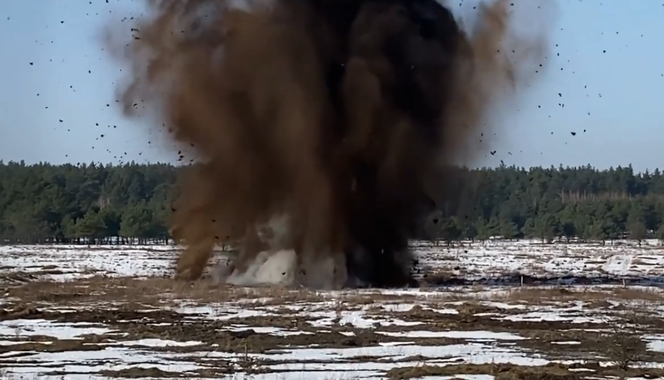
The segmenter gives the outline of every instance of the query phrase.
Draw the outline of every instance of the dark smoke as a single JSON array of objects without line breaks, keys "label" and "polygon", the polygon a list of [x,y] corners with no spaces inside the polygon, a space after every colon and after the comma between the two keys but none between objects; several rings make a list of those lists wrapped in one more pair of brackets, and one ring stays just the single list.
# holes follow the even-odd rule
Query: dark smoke
[{"label": "dark smoke", "polygon": [[451,201],[462,185],[447,168],[460,161],[469,161],[478,151],[471,142],[483,131],[494,102],[505,97],[535,70],[523,63],[540,63],[544,47],[539,40],[524,41],[510,34],[509,2],[500,0],[480,7],[474,32],[466,34],[448,9],[434,0],[280,0],[244,3],[240,6],[221,0],[150,1],[152,18],[140,20],[127,57],[132,69],[132,81],[123,94],[126,115],[145,107],[156,110],[179,143],[193,147],[201,164],[191,166],[181,182],[180,196],[174,208],[173,232],[189,245],[178,262],[178,272],[193,279],[199,278],[217,242],[245,240],[235,269],[245,270],[263,248],[254,227],[276,215],[289,216],[289,233],[281,238],[281,248],[297,251],[298,282],[317,287],[340,287],[351,276],[373,286],[400,286],[413,284],[408,241],[419,234],[422,218],[438,205]]}]

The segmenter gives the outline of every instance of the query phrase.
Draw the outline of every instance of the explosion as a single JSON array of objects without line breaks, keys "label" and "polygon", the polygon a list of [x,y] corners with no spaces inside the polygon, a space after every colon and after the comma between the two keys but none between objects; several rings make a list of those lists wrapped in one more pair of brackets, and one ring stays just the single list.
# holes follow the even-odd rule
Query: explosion
[{"label": "explosion", "polygon": [[199,279],[217,244],[241,241],[241,253],[223,277],[227,282],[239,285],[281,283],[328,289],[359,285],[386,287],[414,285],[409,241],[419,235],[423,218],[435,208],[453,201],[462,186],[451,167],[460,161],[471,159],[478,150],[472,143],[487,126],[489,111],[535,77],[545,55],[546,46],[544,38],[521,38],[511,30],[510,2],[502,0],[480,5],[472,32],[465,32],[447,7],[434,0],[290,0],[250,1],[237,4],[222,0],[150,1],[151,16],[138,21],[135,39],[129,44],[125,58],[130,67],[131,83],[121,91],[125,114],[131,116],[140,108],[153,109],[169,128],[175,141],[194,149],[199,163],[189,167],[180,182],[180,196],[174,205],[173,234],[187,244],[177,264],[180,277]]}]

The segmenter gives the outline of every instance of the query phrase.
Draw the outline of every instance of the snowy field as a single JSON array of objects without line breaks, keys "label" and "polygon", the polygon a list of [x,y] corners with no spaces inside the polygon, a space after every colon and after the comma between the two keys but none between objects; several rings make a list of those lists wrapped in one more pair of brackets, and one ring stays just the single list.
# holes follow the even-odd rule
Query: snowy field
[{"label": "snowy field", "polygon": [[215,285],[207,280],[190,283],[171,280],[168,275],[177,252],[170,246],[138,247],[0,246],[0,378],[21,379],[209,378],[310,380],[367,379],[563,380],[590,379],[664,379],[664,253],[656,242],[645,242],[641,248],[629,241],[607,246],[576,244],[543,245],[532,242],[467,243],[460,247],[417,245],[422,289],[321,292],[275,288],[241,288]]}]

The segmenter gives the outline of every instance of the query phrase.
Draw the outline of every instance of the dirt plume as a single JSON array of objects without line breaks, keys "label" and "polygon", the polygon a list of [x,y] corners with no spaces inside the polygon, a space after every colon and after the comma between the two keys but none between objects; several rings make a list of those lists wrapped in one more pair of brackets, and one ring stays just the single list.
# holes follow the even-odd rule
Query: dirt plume
[{"label": "dirt plume", "polygon": [[294,250],[297,254],[296,282],[315,287],[339,287],[351,280],[375,286],[401,286],[413,283],[408,241],[419,234],[422,218],[435,207],[451,202],[462,185],[449,168],[460,160],[471,160],[477,151],[472,143],[482,130],[495,103],[511,96],[518,87],[534,79],[535,66],[543,61],[546,48],[545,39],[523,39],[511,32],[510,2],[501,0],[479,6],[473,31],[465,32],[449,9],[434,0],[279,0],[236,3],[219,0],[150,1],[150,15],[138,21],[134,40],[129,44],[125,58],[131,68],[131,84],[123,89],[124,111],[128,116],[145,107],[155,110],[169,128],[175,140],[194,149],[199,163],[190,167],[181,180],[180,198],[174,206],[173,233],[188,244],[178,263],[179,274],[199,278],[217,242],[247,240],[233,270],[246,270],[265,247],[256,236],[256,227],[282,216],[278,242],[268,248],[275,250]]}]

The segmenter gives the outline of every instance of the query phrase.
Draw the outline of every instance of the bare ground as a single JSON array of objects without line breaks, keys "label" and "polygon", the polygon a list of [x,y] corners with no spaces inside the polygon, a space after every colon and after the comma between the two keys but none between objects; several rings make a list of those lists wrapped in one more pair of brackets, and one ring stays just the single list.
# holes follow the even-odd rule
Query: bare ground
[{"label": "bare ground", "polygon": [[[390,369],[383,374],[391,379],[408,379],[436,375],[488,374],[497,379],[582,379],[591,374],[596,377],[627,376],[664,377],[664,370],[657,368],[638,368],[638,362],[664,363],[664,353],[648,350],[642,335],[664,334],[664,320],[650,306],[663,300],[662,291],[648,288],[524,287],[496,291],[480,286],[457,289],[441,289],[435,292],[402,294],[373,291],[319,292],[304,289],[264,288],[250,289],[221,286],[205,281],[189,283],[163,278],[116,278],[99,276],[69,282],[31,281],[30,277],[17,284],[20,272],[4,276],[5,302],[0,310],[0,322],[7,324],[17,321],[15,337],[5,337],[0,349],[2,367],[40,365],[31,362],[29,353],[100,351],[127,341],[138,342],[133,348],[178,355],[178,361],[200,364],[203,368],[185,373],[138,367],[120,370],[101,370],[97,375],[122,378],[155,377],[159,378],[212,377],[242,372],[249,374],[272,372],[271,365],[288,363],[304,365],[312,361],[258,359],[252,354],[269,354],[293,347],[348,348],[415,343],[421,346],[443,346],[468,343],[468,338],[436,336],[436,332],[463,331],[485,331],[514,334],[524,339],[494,342],[499,347],[517,348],[528,355],[562,361],[539,365],[524,365],[493,363],[474,364],[450,357],[446,366],[431,365],[428,358],[412,355],[400,359],[356,356],[344,359],[351,366],[366,361],[376,363],[417,363]],[[61,324],[76,323],[110,330],[101,334],[90,334],[68,339],[29,334],[29,320],[43,320]],[[547,320],[528,319],[526,315],[537,308],[569,309],[581,303],[585,306],[567,314],[580,317],[578,322],[563,318]],[[344,317],[359,310],[368,318],[405,321],[401,324],[375,323],[369,326],[357,326]],[[147,339],[197,343],[184,346],[141,347],[140,341]],[[239,354],[239,361],[225,357],[200,357],[200,351]],[[331,324],[323,329],[314,323],[321,318],[316,312],[329,312]],[[292,335],[269,334],[257,330],[268,328],[299,332]],[[216,319],[195,308],[216,304]],[[256,310],[255,316],[235,315],[230,306],[244,310]],[[397,335],[424,330],[431,332],[431,336],[417,337]],[[46,368],[44,374],[59,375],[62,368]],[[249,326],[241,330],[232,330],[233,326]],[[573,345],[557,344],[572,340]],[[595,320],[582,320],[592,314]]]}]

